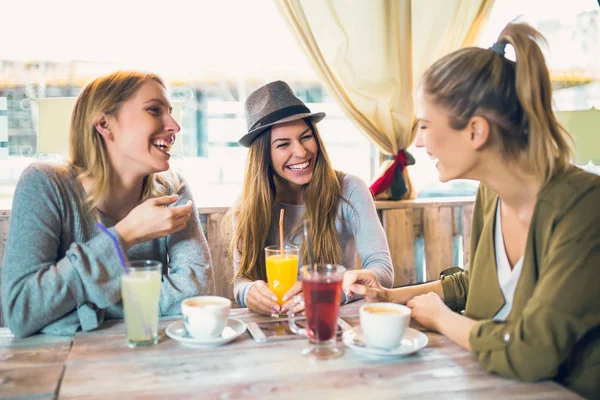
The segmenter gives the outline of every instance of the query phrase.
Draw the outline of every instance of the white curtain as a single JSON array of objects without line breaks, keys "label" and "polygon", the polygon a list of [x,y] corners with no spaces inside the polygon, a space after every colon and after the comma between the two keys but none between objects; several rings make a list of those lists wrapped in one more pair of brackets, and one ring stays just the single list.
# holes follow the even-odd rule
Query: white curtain
[{"label": "white curtain", "polygon": [[[318,0],[275,0],[283,15],[318,74],[323,84],[341,107],[347,117],[353,121],[378,147],[385,155],[396,156],[414,141],[414,128],[413,91],[422,72],[434,61],[443,55],[462,47],[474,44],[492,6],[492,0]],[[408,190],[404,197],[412,197],[408,175],[404,173],[404,177]],[[396,162],[390,160],[383,166],[385,171]]]}]

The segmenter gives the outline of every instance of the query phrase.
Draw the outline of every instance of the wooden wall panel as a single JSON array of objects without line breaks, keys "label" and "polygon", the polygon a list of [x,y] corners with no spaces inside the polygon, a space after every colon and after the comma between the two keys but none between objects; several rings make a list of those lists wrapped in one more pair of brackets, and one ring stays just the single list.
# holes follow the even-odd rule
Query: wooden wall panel
[{"label": "wooden wall panel", "polygon": [[437,207],[435,208],[426,208],[423,212],[426,271],[425,279],[429,281],[437,279],[441,271],[445,269],[453,266],[453,228],[452,207]]},{"label": "wooden wall panel", "polygon": [[383,216],[383,224],[387,237],[391,253],[392,262],[394,267],[394,287],[416,283],[415,244],[415,240],[416,234],[414,225],[419,223],[415,217],[419,216],[414,210],[408,209],[401,209],[399,210],[386,210]]},{"label": "wooden wall panel", "polygon": [[[462,236],[465,262],[467,264],[470,248],[471,224],[473,209],[473,198],[457,198],[455,199],[424,199],[389,202],[375,202],[387,236],[395,272],[394,286],[399,286],[416,283],[418,277],[426,276],[427,280],[437,279],[440,271],[453,265],[453,236]],[[228,208],[223,207],[200,208],[199,211],[212,256],[216,294],[233,299],[233,286],[231,282],[233,271],[232,263],[227,254],[227,245],[224,241],[221,229],[221,222]],[[3,255],[9,224],[10,210],[0,210],[0,261]],[[0,326],[5,326],[1,310],[0,302]],[[425,260],[427,271],[417,271],[422,268]]]},{"label": "wooden wall panel", "polygon": [[232,282],[233,274],[233,265],[227,253],[227,244],[223,239],[223,235],[221,225],[225,212],[218,212],[220,213],[209,214],[207,220],[206,234],[209,247],[211,253],[216,291],[216,295],[230,298],[235,303],[233,296],[233,286]]},{"label": "wooden wall panel", "polygon": [[462,219],[462,230],[463,242],[464,258],[464,262],[465,268],[468,264],[470,252],[471,228],[473,213],[473,204],[467,204],[463,206]]}]

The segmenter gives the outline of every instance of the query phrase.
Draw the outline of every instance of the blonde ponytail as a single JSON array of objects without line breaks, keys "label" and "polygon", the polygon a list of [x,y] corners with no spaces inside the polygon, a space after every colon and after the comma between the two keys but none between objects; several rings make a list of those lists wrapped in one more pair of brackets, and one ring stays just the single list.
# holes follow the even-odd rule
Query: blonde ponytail
[{"label": "blonde ponytail", "polygon": [[525,132],[528,136],[527,158],[536,175],[547,183],[554,174],[565,171],[569,165],[572,154],[571,144],[573,139],[557,120],[552,110],[552,90],[549,72],[543,54],[537,42],[546,43],[544,38],[537,30],[526,24],[508,24],[499,36],[497,42],[510,44],[514,48],[516,59],[515,69],[516,73],[515,87],[517,96],[524,112],[525,122]]},{"label": "blonde ponytail", "polygon": [[[528,24],[510,24],[505,27],[493,48],[485,49],[472,47],[456,51],[438,60],[424,73],[420,86],[427,93],[440,105],[448,111],[450,126],[454,129],[464,129],[473,116],[485,117],[490,123],[492,140],[499,145],[500,151],[507,160],[525,164],[546,184],[553,176],[566,170],[572,155],[571,138],[568,133],[558,122],[552,111],[552,89],[548,70],[541,50],[536,41],[544,41],[543,36]],[[502,54],[506,44],[513,46],[516,56],[516,62],[511,61]]]}]

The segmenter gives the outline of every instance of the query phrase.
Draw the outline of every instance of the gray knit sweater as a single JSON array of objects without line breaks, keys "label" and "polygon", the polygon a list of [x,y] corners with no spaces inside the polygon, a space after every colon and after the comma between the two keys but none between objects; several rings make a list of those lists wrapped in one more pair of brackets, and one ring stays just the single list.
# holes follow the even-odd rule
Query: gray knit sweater
[{"label": "gray knit sweater", "polygon": [[[337,210],[336,228],[343,255],[342,265],[349,270],[356,269],[357,253],[362,261],[362,267],[373,271],[382,285],[388,288],[392,287],[394,279],[394,273],[387,239],[379,218],[371,195],[365,183],[358,177],[346,174],[342,182],[342,195],[348,202],[340,201]],[[290,237],[290,232],[302,217],[305,211],[305,205],[292,205],[274,202],[272,209],[271,223],[267,240],[269,245],[279,244],[279,216],[281,208],[285,209],[284,225],[285,243],[300,246],[302,237]],[[246,307],[247,293],[255,282],[241,277],[234,281],[234,296],[237,303],[242,307]],[[238,272],[241,255],[237,250],[234,256],[234,272]],[[344,302],[356,300],[361,296],[355,296],[349,299],[344,295]]]},{"label": "gray knit sweater", "polygon": [[[94,218],[86,209],[84,203],[85,193],[73,169],[65,165],[33,164],[24,171],[16,187],[2,270],[2,305],[9,328],[18,337],[28,336],[39,331],[50,334],[71,335],[80,328],[86,331],[95,329],[107,318],[123,318],[120,278],[122,270],[117,253],[110,238],[96,227]],[[213,274],[210,255],[195,207],[185,230],[162,238],[134,245],[127,252],[129,259],[151,259],[163,262],[163,280],[161,286],[159,309],[161,315],[180,313],[180,301],[191,296],[214,293]],[[176,204],[185,204],[192,196],[185,183],[179,191],[180,197]],[[121,241],[114,227],[115,222],[100,214],[100,220]]]}]

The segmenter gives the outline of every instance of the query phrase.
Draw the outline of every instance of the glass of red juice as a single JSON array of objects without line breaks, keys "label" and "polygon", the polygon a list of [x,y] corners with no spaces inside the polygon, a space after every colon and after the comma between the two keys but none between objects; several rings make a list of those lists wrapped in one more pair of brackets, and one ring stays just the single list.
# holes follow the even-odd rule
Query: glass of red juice
[{"label": "glass of red juice", "polygon": [[[321,359],[327,359],[341,356],[344,352],[336,346],[337,323],[342,297],[342,279],[346,268],[340,265],[328,264],[314,264],[312,268],[307,265],[303,266],[301,274],[303,286],[303,299],[300,295],[294,297],[288,313],[290,328],[294,333],[308,337],[310,346],[301,352],[306,356]],[[304,304],[306,317],[306,328],[297,327],[294,310],[297,304]]]}]

